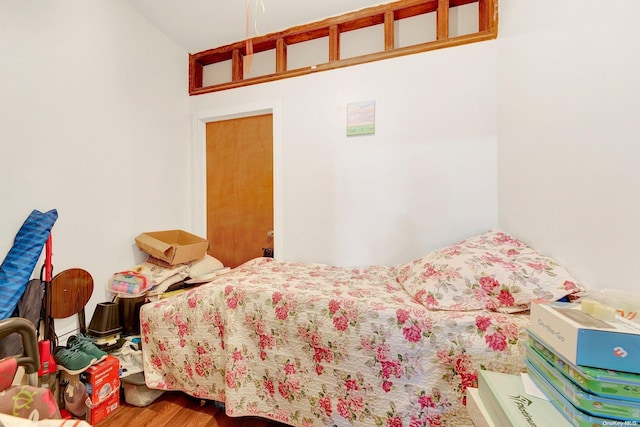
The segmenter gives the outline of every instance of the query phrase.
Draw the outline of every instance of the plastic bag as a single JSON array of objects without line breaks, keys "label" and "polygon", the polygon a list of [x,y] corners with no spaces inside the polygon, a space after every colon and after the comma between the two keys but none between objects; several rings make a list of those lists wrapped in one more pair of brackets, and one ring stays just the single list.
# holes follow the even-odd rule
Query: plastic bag
[{"label": "plastic bag", "polygon": [[583,299],[596,301],[614,309],[617,315],[640,324],[640,316],[637,315],[640,310],[640,296],[636,296],[620,290],[610,289],[597,289],[595,290],[589,290],[583,295]]},{"label": "plastic bag", "polygon": [[143,294],[154,285],[150,275],[145,272],[146,267],[142,266],[137,266],[133,269],[116,273],[109,279],[108,287],[110,292],[117,293],[119,297],[135,297],[143,295]]}]

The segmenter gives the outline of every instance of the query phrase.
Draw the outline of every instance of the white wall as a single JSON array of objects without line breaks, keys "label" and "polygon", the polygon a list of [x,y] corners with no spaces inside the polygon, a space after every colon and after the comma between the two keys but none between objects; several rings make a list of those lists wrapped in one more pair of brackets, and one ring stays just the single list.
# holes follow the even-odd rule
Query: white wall
[{"label": "white wall", "polygon": [[[110,275],[143,260],[133,240],[139,232],[169,228],[190,228],[190,116],[187,89],[187,54],[142,18],[122,0],[99,1],[71,0],[63,2],[43,0],[2,0],[0,16],[0,198],[2,202],[0,236],[0,260],[6,255],[20,226],[32,210],[58,209],[59,218],[53,229],[54,273],[70,268],[84,268],[92,274],[95,282],[94,292],[87,309],[87,324],[96,304],[110,299],[105,286]],[[59,333],[75,325],[75,317],[59,323]]]},{"label": "white wall", "polygon": [[[340,265],[393,264],[410,260],[438,247],[497,226],[496,67],[496,42],[492,41],[313,74],[296,78],[192,97],[191,103],[197,129],[207,117],[227,115],[271,105],[274,109],[276,156],[276,258],[331,263]],[[348,103],[375,99],[375,136],[346,137],[346,107]],[[201,196],[196,184],[194,229],[205,230]],[[204,144],[196,128],[195,145]]]},{"label": "white wall", "polygon": [[640,233],[637,223],[640,216],[640,79],[640,57],[638,53],[640,3],[633,0],[622,0],[604,3],[593,0],[536,0],[509,0],[500,2],[500,29],[498,55],[499,224],[535,247],[556,258],[589,287],[634,290]]}]

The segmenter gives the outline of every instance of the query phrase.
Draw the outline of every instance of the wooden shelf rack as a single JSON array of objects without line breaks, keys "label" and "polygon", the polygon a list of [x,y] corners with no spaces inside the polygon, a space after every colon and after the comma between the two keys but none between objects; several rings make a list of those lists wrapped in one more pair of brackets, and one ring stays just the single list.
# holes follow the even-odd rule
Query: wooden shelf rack
[{"label": "wooden shelf rack", "polygon": [[[406,55],[493,39],[497,38],[498,22],[498,0],[401,0],[390,3],[372,7],[311,23],[290,28],[283,31],[255,37],[250,39],[254,54],[268,51],[275,50],[275,73],[248,78],[244,77],[243,67],[247,49],[247,40],[189,55],[189,95],[197,95],[282,79]],[[349,58],[340,59],[340,34],[369,27],[375,25],[384,25],[384,46],[377,52]],[[403,19],[436,12],[436,40],[403,47],[397,47],[394,39],[396,22]],[[328,62],[291,70],[287,69],[287,46],[328,36]],[[474,33],[450,37],[449,32],[449,9],[472,3],[478,3],[478,31]],[[203,71],[205,66],[231,60],[231,81],[203,87]]]}]

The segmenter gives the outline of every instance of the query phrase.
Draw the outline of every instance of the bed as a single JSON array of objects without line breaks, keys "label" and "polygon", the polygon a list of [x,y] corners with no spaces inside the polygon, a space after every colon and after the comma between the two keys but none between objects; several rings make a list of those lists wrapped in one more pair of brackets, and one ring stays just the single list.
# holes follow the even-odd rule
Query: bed
[{"label": "bed", "polygon": [[472,425],[465,407],[466,388],[476,387],[479,369],[513,373],[522,371],[529,301],[540,298],[551,300],[576,297],[582,289],[563,267],[502,230],[492,230],[401,265],[352,268],[260,258],[249,261],[228,274],[176,296],[145,304],[141,310],[141,332],[145,376],[148,387],[164,390],[178,390],[199,398],[223,402],[229,416],[258,416],[294,426],[463,426]]}]

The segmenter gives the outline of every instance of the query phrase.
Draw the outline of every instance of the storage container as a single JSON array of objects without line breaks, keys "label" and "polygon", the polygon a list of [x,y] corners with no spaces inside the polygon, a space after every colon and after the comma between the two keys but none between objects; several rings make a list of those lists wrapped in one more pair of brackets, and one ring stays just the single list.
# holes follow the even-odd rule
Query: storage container
[{"label": "storage container", "polygon": [[165,392],[162,390],[157,390],[148,388],[145,383],[144,372],[133,374],[122,378],[121,380],[124,388],[125,401],[130,404],[135,406],[142,407],[149,405]]}]

